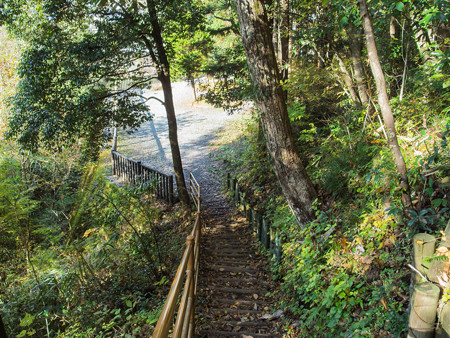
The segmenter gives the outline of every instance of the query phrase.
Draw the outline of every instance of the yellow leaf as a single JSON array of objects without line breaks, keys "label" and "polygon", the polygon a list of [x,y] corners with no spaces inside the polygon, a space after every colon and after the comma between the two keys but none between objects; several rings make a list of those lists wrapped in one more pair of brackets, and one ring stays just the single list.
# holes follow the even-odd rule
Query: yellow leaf
[{"label": "yellow leaf", "polygon": [[391,235],[389,238],[389,240],[394,246],[396,242],[396,236],[395,235]]},{"label": "yellow leaf", "polygon": [[424,244],[424,241],[418,241],[420,240],[416,241],[417,244],[422,245]]},{"label": "yellow leaf", "polygon": [[97,229],[94,228],[86,230],[83,236],[83,238],[84,238],[88,237],[90,233],[94,232],[94,231]]}]

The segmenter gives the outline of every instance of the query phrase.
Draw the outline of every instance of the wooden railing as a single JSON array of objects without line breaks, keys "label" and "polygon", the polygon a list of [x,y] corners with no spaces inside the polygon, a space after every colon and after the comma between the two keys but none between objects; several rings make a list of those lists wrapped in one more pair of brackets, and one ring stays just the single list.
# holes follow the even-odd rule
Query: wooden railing
[{"label": "wooden railing", "polygon": [[252,231],[265,248],[270,251],[272,260],[276,262],[280,262],[282,255],[282,249],[281,236],[278,228],[272,227],[270,223],[266,218],[251,207],[246,198],[245,193],[241,192],[239,188],[239,182],[235,177],[231,177],[230,172],[227,175],[227,187],[231,192],[236,202],[241,205]]},{"label": "wooden railing", "polygon": [[165,200],[171,204],[174,204],[174,191],[173,176],[164,174],[156,170],[150,168],[144,165],[139,161],[134,160],[113,150],[111,151],[112,165],[112,169],[113,175],[116,175],[133,183],[153,182],[152,191],[156,196]]},{"label": "wooden railing", "polygon": [[[162,311],[152,336],[153,338],[168,337],[170,330],[173,330],[172,337],[193,337],[195,330],[195,303],[197,292],[197,282],[198,278],[200,239],[201,235],[200,200],[200,187],[191,172],[190,179],[189,192],[197,209],[195,223],[190,235],[187,236],[186,247],[176,274],[167,297]],[[175,310],[182,286],[183,280],[185,280],[180,303],[179,304],[176,318],[174,324]]]},{"label": "wooden railing", "polygon": [[199,212],[201,207],[200,196],[200,186],[192,173],[190,173],[189,186],[189,194],[196,207],[198,212]]}]

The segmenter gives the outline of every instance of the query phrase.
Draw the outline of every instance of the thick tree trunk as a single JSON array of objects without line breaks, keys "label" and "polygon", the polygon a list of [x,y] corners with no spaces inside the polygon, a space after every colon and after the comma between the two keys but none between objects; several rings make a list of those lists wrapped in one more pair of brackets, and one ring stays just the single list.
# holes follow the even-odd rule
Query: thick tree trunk
[{"label": "thick tree trunk", "polygon": [[400,186],[402,189],[402,202],[405,207],[409,208],[411,205],[410,189],[407,174],[407,168],[398,143],[394,120],[386,88],[385,78],[382,70],[377,51],[373,29],[372,22],[368,12],[366,0],[358,0],[362,22],[366,39],[366,43],[370,64],[377,88],[378,100],[381,110],[387,134],[388,144],[392,152],[397,170],[400,175]]},{"label": "thick tree trunk", "polygon": [[186,186],[183,169],[180,151],[179,149],[177,131],[177,124],[174,106],[173,99],[170,75],[170,66],[167,57],[161,32],[161,28],[158,21],[156,9],[154,2],[151,0],[147,0],[147,6],[149,14],[151,18],[151,23],[152,29],[151,34],[156,52],[153,51],[153,47],[148,40],[145,39],[148,50],[157,67],[158,78],[162,85],[164,96],[164,103],[168,122],[169,138],[171,150],[178,195],[183,206],[186,207],[190,205],[189,195]]},{"label": "thick tree trunk", "polygon": [[354,75],[356,82],[360,99],[363,106],[367,106],[369,103],[369,94],[368,87],[367,83],[365,79],[365,74],[364,67],[362,62],[361,47],[360,41],[358,36],[355,32],[353,28],[347,30],[349,40],[349,44],[351,52]]},{"label": "thick tree trunk", "polygon": [[312,209],[312,204],[316,196],[316,192],[305,170],[296,147],[291,128],[283,92],[280,83],[280,79],[267,18],[262,0],[237,0],[236,5],[243,43],[252,80],[257,93],[256,102],[260,115],[268,151],[274,162],[274,170],[289,204],[295,216],[301,225],[314,219],[314,213]]}]

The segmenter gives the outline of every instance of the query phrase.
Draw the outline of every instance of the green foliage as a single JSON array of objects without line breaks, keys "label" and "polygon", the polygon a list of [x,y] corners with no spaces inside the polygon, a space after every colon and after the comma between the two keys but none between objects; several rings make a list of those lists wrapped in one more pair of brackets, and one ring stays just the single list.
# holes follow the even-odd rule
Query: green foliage
[{"label": "green foliage", "polygon": [[[42,154],[38,158],[31,156],[24,158],[6,157],[0,164],[0,224],[2,232],[1,281],[1,311],[8,331],[11,335],[38,336],[54,335],[67,337],[80,336],[100,337],[115,334],[150,335],[152,326],[156,320],[173,264],[178,263],[179,253],[183,245],[183,235],[177,227],[181,220],[176,216],[167,217],[153,202],[148,185],[120,188],[103,179],[104,168],[98,163],[81,168],[71,160],[58,158],[50,160]],[[14,208],[9,207],[12,200]]]},{"label": "green foliage", "polygon": [[[180,7],[177,1],[155,2],[160,32],[148,30],[152,27],[151,8],[139,8],[135,1],[131,6],[105,6],[105,4],[86,0],[74,3],[38,0],[30,4],[7,1],[6,8],[15,8],[7,12],[9,29],[27,41],[27,47],[23,52],[18,71],[21,80],[12,101],[8,135],[12,138],[17,138],[20,144],[27,149],[36,150],[41,146],[58,150],[82,142],[87,158],[97,158],[103,142],[111,136],[104,131],[114,126],[132,130],[149,118],[148,109],[140,95],[142,89],[148,87],[156,75],[148,71],[149,67],[158,67],[167,62],[165,53],[172,58],[178,40],[184,41],[195,36],[190,32],[202,22],[203,15],[196,3],[185,3]],[[17,29],[16,22],[23,22],[24,30]],[[124,89],[120,84],[129,84]],[[160,41],[161,35],[165,38],[164,42]],[[164,53],[157,48],[165,49]]]},{"label": "green foliage", "polygon": [[251,88],[247,64],[243,48],[237,36],[231,36],[219,40],[208,55],[206,62],[202,65],[202,72],[210,76],[215,76],[211,84],[209,80],[200,86],[206,92],[201,96],[205,101],[217,107],[222,107],[231,112],[239,110],[246,99],[250,99],[253,93]]},{"label": "green foliage", "polygon": [[[316,93],[301,76],[292,76],[289,85],[289,111],[293,128],[309,172],[319,191],[315,221],[300,227],[296,222],[271,172],[266,171],[271,161],[266,161],[267,153],[258,136],[257,119],[238,128],[246,131],[237,143],[224,145],[220,157],[228,161],[240,178],[240,186],[247,190],[247,196],[257,196],[251,203],[270,216],[272,226],[280,230],[283,237],[283,258],[282,263],[273,267],[273,272],[282,283],[277,294],[289,317],[300,325],[291,329],[293,336],[313,335],[402,336],[406,329],[410,271],[406,268],[410,255],[410,238],[418,231],[438,232],[444,228],[449,216],[448,184],[448,126],[441,128],[448,123],[443,111],[446,103],[429,101],[426,92],[435,97],[445,97],[439,84],[422,89],[416,87],[417,98],[406,96],[402,101],[392,100],[398,124],[399,138],[409,170],[414,208],[406,211],[401,206],[397,174],[389,149],[385,145],[384,135],[376,112],[369,113],[352,108],[337,95],[320,109],[320,92]],[[304,77],[313,78],[319,88],[324,88],[331,83],[324,70],[323,76],[312,68],[301,71]],[[332,106],[337,110],[326,110]]]}]

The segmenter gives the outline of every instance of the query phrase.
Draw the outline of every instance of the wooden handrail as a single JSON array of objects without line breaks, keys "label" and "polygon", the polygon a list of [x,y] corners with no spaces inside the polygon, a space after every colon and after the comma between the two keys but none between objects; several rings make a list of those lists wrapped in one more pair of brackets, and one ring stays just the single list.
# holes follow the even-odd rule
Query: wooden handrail
[{"label": "wooden handrail", "polygon": [[[190,235],[187,236],[186,243],[186,247],[163,308],[152,337],[157,338],[167,337],[172,326],[173,326],[173,337],[193,337],[195,330],[195,315],[194,317],[199,264],[199,255],[201,232],[200,203],[200,187],[191,172],[190,180],[194,179],[197,189],[195,189],[196,194],[194,201],[197,207],[196,219]],[[173,325],[175,310],[180,293],[182,284],[184,279],[184,275],[186,275],[183,291],[176,318],[175,324]]]}]

